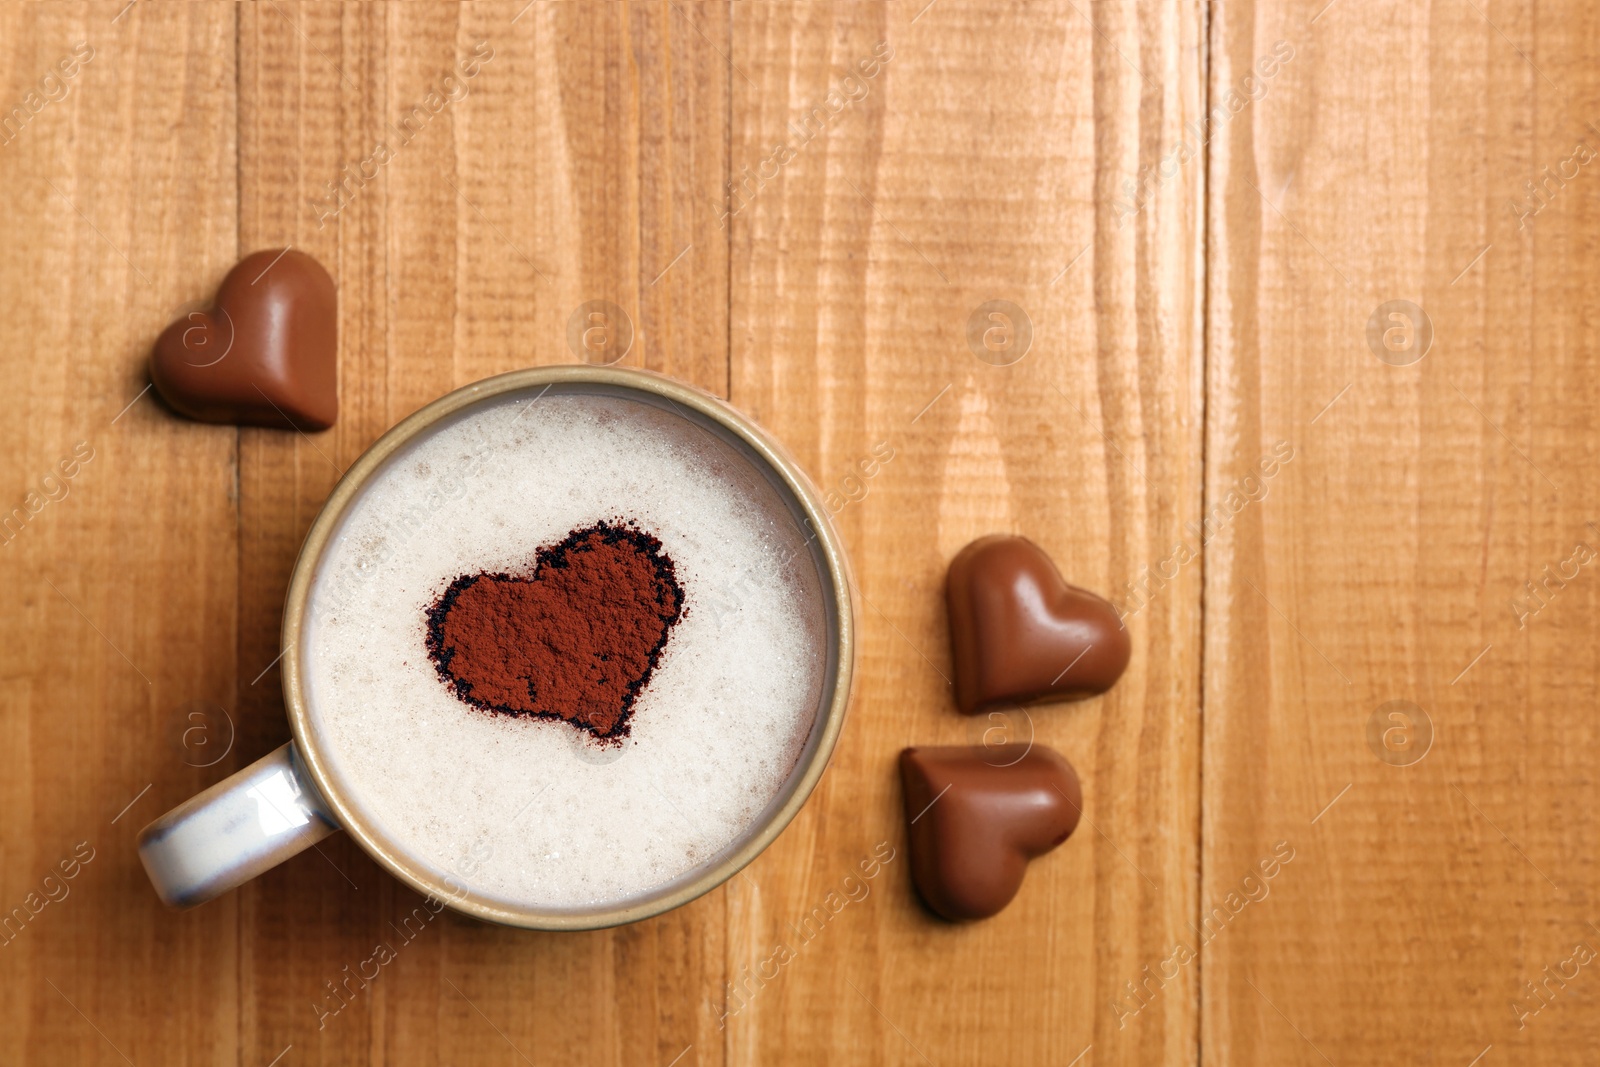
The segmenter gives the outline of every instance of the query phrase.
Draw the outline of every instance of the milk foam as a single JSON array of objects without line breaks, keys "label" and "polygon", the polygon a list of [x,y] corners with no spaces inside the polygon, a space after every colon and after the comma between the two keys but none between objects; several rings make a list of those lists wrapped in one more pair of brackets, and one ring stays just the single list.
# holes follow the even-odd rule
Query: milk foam
[{"label": "milk foam", "polygon": [[[783,788],[816,721],[826,670],[824,594],[804,534],[777,493],[735,448],[677,414],[625,397],[553,392],[480,406],[407,446],[364,488],[330,541],[315,578],[301,652],[312,730],[363,816],[434,875],[503,903],[580,911],[635,901],[704,866],[738,842]],[[685,610],[631,716],[631,737],[607,750],[567,723],[498,716],[463,704],[444,685],[425,651],[425,610],[454,577],[479,571],[525,573],[540,548],[585,525],[621,517],[660,538],[685,592]]]}]

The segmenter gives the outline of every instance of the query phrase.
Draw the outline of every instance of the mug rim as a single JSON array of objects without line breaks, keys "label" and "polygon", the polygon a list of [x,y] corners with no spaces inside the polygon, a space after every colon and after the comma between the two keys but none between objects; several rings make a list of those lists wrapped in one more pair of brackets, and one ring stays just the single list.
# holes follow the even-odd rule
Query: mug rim
[{"label": "mug rim", "polygon": [[[556,365],[524,369],[486,378],[454,390],[420,408],[387,430],[348,468],[319,510],[299,550],[288,587],[281,631],[283,697],[300,763],[343,828],[387,871],[418,892],[467,915],[498,924],[536,930],[579,930],[607,928],[646,919],[686,904],[726,882],[761,854],[798,814],[825,771],[841,731],[849,700],[854,664],[853,599],[847,557],[811,480],[778,442],[727,403],[697,387],[648,370],[580,365]],[[824,601],[834,606],[837,622],[829,636],[837,662],[831,691],[818,709],[823,717],[785,783],[789,795],[738,846],[667,893],[629,904],[588,911],[542,909],[494,900],[432,875],[358,812],[315,741],[303,685],[301,643],[316,571],[331,538],[359,494],[392,456],[441,422],[473,406],[519,392],[567,384],[607,387],[646,393],[688,408],[732,433],[775,473],[808,519],[825,563]]]}]

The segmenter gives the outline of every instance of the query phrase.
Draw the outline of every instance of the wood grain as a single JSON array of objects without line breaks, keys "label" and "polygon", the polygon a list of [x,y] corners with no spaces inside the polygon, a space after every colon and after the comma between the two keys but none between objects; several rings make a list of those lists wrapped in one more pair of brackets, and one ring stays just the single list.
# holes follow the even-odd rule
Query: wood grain
[{"label": "wood grain", "polygon": [[[725,150],[726,80],[702,61],[694,26],[627,7],[589,14],[552,6],[337,8],[283,4],[241,9],[241,133],[245,171],[240,247],[292,244],[312,250],[335,271],[342,297],[341,423],[317,439],[251,431],[243,436],[240,477],[252,488],[242,514],[242,608],[261,621],[241,642],[240,660],[266,665],[277,657],[277,618],[298,544],[341,469],[400,417],[456,386],[532,363],[569,361],[567,319],[586,300],[609,300],[634,322],[635,344],[622,362],[677,374],[720,393],[726,389],[726,246],[708,206]],[[337,838],[245,890],[249,1045],[267,1058],[289,1044],[308,1061],[428,1063],[536,1056],[546,1062],[666,1062],[700,1037],[702,992],[721,978],[722,907],[715,897],[625,931],[562,936],[525,934],[446,917],[408,944],[378,980],[333,993],[420,900],[387,877],[349,841]],[[286,729],[275,687],[254,695],[263,725],[248,759],[282,742]],[[329,221],[327,185],[360,170],[380,140],[391,150],[380,180],[350,184]],[[453,100],[414,131],[409,116],[432,92]],[[597,1013],[549,1010],[574,998],[597,1006]],[[726,33],[716,14],[702,15],[704,33]],[[470,77],[458,64],[487,54]]]},{"label": "wood grain", "polygon": [[[1214,5],[1209,83],[1213,106],[1283,40],[1295,55],[1210,143],[1207,507],[1216,505],[1280,439],[1295,450],[1262,499],[1231,515],[1207,552],[1203,915],[1221,904],[1230,916],[1205,954],[1204,1058],[1215,1063],[1577,1063],[1592,1060],[1600,986],[1573,951],[1594,952],[1599,821],[1579,799],[1591,784],[1592,704],[1600,674],[1590,632],[1597,592],[1588,567],[1562,564],[1596,538],[1587,466],[1594,453],[1593,253],[1600,228],[1591,168],[1562,162],[1596,141],[1595,11],[1583,5],[1433,4],[1400,7],[1348,1]],[[1367,339],[1369,316],[1391,299],[1419,304],[1432,323],[1433,345],[1381,361]],[[1226,898],[1281,840],[1296,856],[1236,914]],[[1415,704],[1433,725],[1432,749],[1383,707],[1393,700]],[[1529,602],[1524,582],[1544,583],[1546,565],[1556,572],[1548,591]],[[1530,216],[1527,187],[1557,173]]]},{"label": "wood grain", "polygon": [[[0,574],[13,597],[0,626],[0,914],[29,913],[0,943],[0,1061],[22,1063],[955,1063],[1586,1063],[1598,986],[1573,953],[1600,944],[1600,824],[1585,802],[1600,664],[1584,629],[1598,595],[1580,545],[1600,545],[1591,489],[1596,233],[1597,13],[1577,4],[1304,2],[763,4],[129,5],[117,2],[0,8],[0,121],[0,226],[0,352],[13,410],[0,424]],[[779,435],[830,498],[856,567],[860,688],[835,762],[796,823],[745,874],[685,909],[622,930],[555,937],[441,918],[335,1013],[330,993],[418,901],[340,836],[194,913],[165,912],[149,892],[132,844],[143,822],[286,739],[276,663],[280,604],[300,539],[339,473],[393,422],[452,387],[518,366],[601,356],[568,344],[571,320],[599,300],[624,359],[724,394]],[[906,743],[963,743],[996,724],[953,713],[940,583],[946,561],[971,537],[1003,529],[1039,540],[1073,581],[1111,594],[1134,635],[1134,665],[1110,696],[1002,724],[1067,754],[1085,778],[1086,823],[995,920],[954,928],[928,917],[910,891],[893,755]],[[340,284],[342,416],[333,431],[307,435],[184,424],[142,390],[149,343],[246,252],[288,243],[317,255]],[[991,300],[1015,304],[1033,337],[1020,361],[969,343],[969,322]],[[1397,299],[1425,308],[1433,341],[1420,360],[1385,348],[1368,319]],[[67,82],[42,81],[80,40],[95,50]]]},{"label": "wood grain", "polygon": [[[233,262],[236,209],[233,14],[216,7],[172,7],[113,23],[116,7],[40,7],[0,10],[6,112],[20,102],[30,117],[0,149],[0,228],[6,235],[2,337],[11,409],[3,422],[5,511],[26,521],[7,527],[0,565],[9,599],[3,622],[0,890],[9,926],[0,949],[0,1059],[10,1063],[215,1062],[235,1059],[238,1047],[237,900],[177,923],[146,893],[131,838],[145,820],[208,782],[208,773],[185,765],[183,706],[190,700],[226,701],[231,694],[237,602],[232,430],[182,425],[141,392],[152,333]],[[86,58],[66,80],[57,66],[81,41]],[[57,98],[33,113],[27,92]],[[87,460],[63,476],[77,445]]]},{"label": "wood grain", "polygon": [[[1091,1046],[1093,1064],[1167,1062],[1193,1057],[1198,984],[1192,971],[1132,1026],[1121,1027],[1108,1002],[1192,915],[1197,833],[1198,570],[1133,619],[1134,664],[1108,700],[1039,710],[1016,730],[1062,751],[1085,775],[1087,824],[1050,862],[1036,864],[1018,900],[992,921],[958,928],[931,921],[910,894],[894,756],[907,743],[964,743],[976,735],[951,704],[941,578],[951,556],[973,536],[1005,530],[1039,541],[1075,583],[1118,591],[1168,547],[1199,506],[1200,372],[1196,308],[1197,162],[1122,227],[1100,204],[1198,109],[1197,11],[1097,4],[1093,25],[1072,8],[939,4],[890,7],[770,6],[736,18],[734,175],[754,174],[734,223],[733,400],[776,431],[843,506],[836,517],[855,560],[862,635],[855,711],[819,794],[762,860],[730,887],[729,974],[755,971],[782,944],[798,957],[728,1021],[729,1062],[1070,1063]],[[968,318],[988,300],[1011,300],[1033,321],[1033,348],[1009,367],[980,362],[966,342]],[[797,928],[883,841],[899,859],[819,933]],[[855,482],[881,442],[894,451],[854,501]],[[855,100],[808,141],[830,96]],[[858,74],[881,40],[890,55],[874,78]],[[764,162],[795,153],[764,185]]]}]

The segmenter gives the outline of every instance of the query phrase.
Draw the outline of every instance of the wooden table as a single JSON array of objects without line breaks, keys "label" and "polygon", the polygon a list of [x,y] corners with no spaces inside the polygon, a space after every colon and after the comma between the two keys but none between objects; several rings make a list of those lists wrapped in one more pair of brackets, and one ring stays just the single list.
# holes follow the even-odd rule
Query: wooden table
[{"label": "wooden table", "polygon": [[[1600,664],[1594,490],[1600,169],[1600,10],[1485,0],[804,4],[164,5],[114,2],[0,7],[0,344],[9,404],[0,431],[7,527],[0,551],[0,910],[45,901],[0,944],[0,1062],[50,1064],[1146,1064],[1587,1063],[1600,1036],[1600,815],[1592,801]],[[275,664],[280,605],[299,540],[342,469],[398,418],[455,386],[514,367],[569,360],[568,319],[591,299],[624,308],[636,335],[625,361],[712,388],[776,432],[837,501],[861,586],[859,691],[831,770],[799,819],[745,874],[684,909],[622,930],[542,936],[443,918],[331,1017],[318,1007],[417,901],[340,835],[226,898],[185,914],[158,905],[133,849],[143,823],[287,739]],[[953,711],[941,591],[943,566],[967,539],[997,530],[1024,533],[1128,612],[1133,666],[1107,698],[1033,712],[1035,737],[1068,755],[1085,778],[1085,823],[994,920],[954,927],[929,918],[909,891],[894,755],[906,743],[964,743],[973,726]],[[290,244],[319,256],[340,283],[342,418],[317,436],[188,424],[143,392],[150,343],[248,251]],[[726,997],[881,842],[898,858],[752,997]],[[1012,334],[983,337],[989,301],[1009,301]],[[857,462],[887,448],[894,459],[857,481]]]}]

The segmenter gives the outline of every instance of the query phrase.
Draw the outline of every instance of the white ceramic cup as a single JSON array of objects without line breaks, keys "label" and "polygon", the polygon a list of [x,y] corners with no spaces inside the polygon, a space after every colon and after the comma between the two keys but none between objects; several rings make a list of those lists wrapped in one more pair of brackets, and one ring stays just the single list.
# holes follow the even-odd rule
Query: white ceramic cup
[{"label": "white ceramic cup", "polygon": [[[680,382],[643,371],[582,366],[558,366],[514,372],[464,387],[424,407],[387,432],[345,474],[312,524],[296,563],[288,590],[282,630],[282,689],[294,740],[145,826],[138,839],[141,859],[160,897],[171,906],[187,907],[211,900],[343,828],[390,873],[421,893],[480,919],[534,929],[589,929],[636,921],[688,902],[730,878],[758,855],[794,817],[820,778],[843,725],[853,667],[853,610],[847,560],[816,491],[792,459],[766,434],[717,398]],[[577,913],[511,905],[483,897],[448,876],[439,877],[361,812],[357,786],[340,776],[321,750],[309,720],[302,670],[304,626],[318,560],[353,500],[393,454],[444,419],[519,396],[533,397],[549,390],[624,396],[674,412],[732,445],[777,492],[808,536],[807,545],[824,594],[826,618],[824,682],[814,725],[790,778],[750,830],[720,855],[644,899]]]}]

